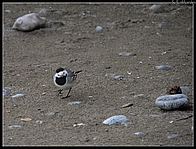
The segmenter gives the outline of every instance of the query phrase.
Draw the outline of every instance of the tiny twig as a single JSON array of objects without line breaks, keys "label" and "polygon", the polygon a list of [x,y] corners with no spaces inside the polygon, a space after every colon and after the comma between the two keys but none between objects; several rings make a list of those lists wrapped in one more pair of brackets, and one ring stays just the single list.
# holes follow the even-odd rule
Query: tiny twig
[{"label": "tiny twig", "polygon": [[189,115],[189,116],[182,118],[175,120],[177,121],[184,120],[192,117],[194,115]]}]

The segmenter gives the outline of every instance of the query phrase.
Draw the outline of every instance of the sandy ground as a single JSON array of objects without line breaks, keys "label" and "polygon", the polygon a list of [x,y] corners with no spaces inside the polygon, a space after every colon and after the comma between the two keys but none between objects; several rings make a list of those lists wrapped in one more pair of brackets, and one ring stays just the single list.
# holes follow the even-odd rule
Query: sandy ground
[{"label": "sandy ground", "polygon": [[[3,33],[3,79],[4,87],[10,87],[12,91],[11,95],[3,98],[3,145],[101,145],[144,145],[171,146],[169,145],[184,146],[193,146],[193,118],[177,120],[193,115],[193,107],[183,110],[163,111],[154,105],[157,97],[166,94],[166,88],[174,85],[187,86],[191,89],[188,95],[191,107],[193,104],[193,87],[192,20],[192,9],[191,5],[165,5],[163,11],[158,13],[154,13],[149,10],[150,5],[140,5],[98,4],[94,5],[48,4],[4,4],[3,11],[4,16],[3,21],[4,28]],[[52,77],[59,66],[69,68],[75,71],[80,70],[84,71],[78,75],[77,84],[72,90],[69,98],[63,99],[57,97],[57,90],[59,89],[54,86]],[[47,10],[46,17],[52,24],[50,28],[44,28],[30,32],[25,32],[15,31],[11,29],[14,22],[18,17],[31,12],[38,12],[42,9]],[[121,114],[126,116],[129,120],[128,125],[113,125],[109,126],[102,123],[108,117]],[[154,67],[163,64],[167,64],[173,67],[171,70],[165,71],[158,70]],[[22,93],[26,96],[16,98],[15,102],[18,106],[14,106],[10,96],[18,93]],[[109,74],[115,74],[124,76],[123,80],[114,80]],[[129,56],[119,56],[119,52],[130,52],[134,54]],[[103,27],[103,32],[98,33],[94,30],[98,25]],[[75,101],[80,101],[80,105],[70,105],[69,103]],[[132,102],[132,106],[125,108],[120,106]],[[143,132],[145,136],[139,137],[133,133]],[[159,23],[166,21],[166,26],[159,27]],[[14,125],[19,125],[21,128],[10,128]],[[68,91],[64,91],[65,96]],[[80,122],[84,124],[79,126]]]}]

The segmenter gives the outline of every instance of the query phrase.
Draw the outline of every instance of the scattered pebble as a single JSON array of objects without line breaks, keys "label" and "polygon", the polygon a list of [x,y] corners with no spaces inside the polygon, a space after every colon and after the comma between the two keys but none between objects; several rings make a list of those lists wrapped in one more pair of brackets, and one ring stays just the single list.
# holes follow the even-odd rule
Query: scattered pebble
[{"label": "scattered pebble", "polygon": [[139,64],[142,64],[144,62],[140,61]]},{"label": "scattered pebble", "polygon": [[130,75],[132,74],[132,72],[128,72],[127,70],[127,74]]},{"label": "scattered pebble", "polygon": [[139,137],[141,138],[144,137],[145,134],[142,132],[135,132],[134,134]]},{"label": "scattered pebble", "polygon": [[36,123],[41,124],[44,122],[40,120],[36,120]]},{"label": "scattered pebble", "polygon": [[73,127],[80,126],[84,126],[86,124],[82,123],[77,123],[79,124],[74,124]]},{"label": "scattered pebble", "polygon": [[120,107],[124,108],[128,107],[133,106],[133,103],[128,103],[123,105]]},{"label": "scattered pebble", "polygon": [[46,95],[46,92],[43,92],[42,95]]},{"label": "scattered pebble", "polygon": [[123,75],[119,75],[112,73],[106,73],[105,77],[106,75],[106,77],[109,76],[113,79],[116,80],[125,80],[125,77]]},{"label": "scattered pebble", "polygon": [[89,96],[87,97],[92,98],[94,96]]},{"label": "scattered pebble", "polygon": [[172,67],[169,65],[161,65],[159,66],[155,66],[156,69],[161,70],[171,70]]},{"label": "scattered pebble", "polygon": [[127,52],[121,52],[117,55],[122,56],[136,56],[136,54],[135,53]]},{"label": "scattered pebble", "polygon": [[137,94],[139,95],[134,95],[134,98],[141,97],[145,96],[143,95],[145,94]]},{"label": "scattered pebble", "polygon": [[190,88],[187,86],[180,86],[182,93],[183,94],[188,95],[190,92]]},{"label": "scattered pebble", "polygon": [[155,105],[161,109],[165,110],[169,110],[176,109],[187,106],[188,104],[188,97],[186,95],[182,94],[176,94],[172,95],[166,95],[158,97],[155,102]]},{"label": "scattered pebble", "polygon": [[11,129],[14,128],[21,128],[23,126],[19,125],[15,124],[16,125],[11,125],[7,127]]},{"label": "scattered pebble", "polygon": [[17,94],[12,96],[12,98],[23,97],[25,95],[21,93],[19,93]]},{"label": "scattered pebble", "polygon": [[103,121],[103,124],[110,125],[122,124],[126,126],[128,121],[127,117],[123,115],[117,115],[110,117]]},{"label": "scattered pebble", "polygon": [[158,27],[162,29],[168,29],[170,27],[170,23],[165,21],[164,21],[160,23],[159,23]]},{"label": "scattered pebble", "polygon": [[95,32],[102,32],[103,30],[104,29],[100,26],[97,26],[95,30],[97,31]]},{"label": "scattered pebble", "polygon": [[156,13],[160,12],[161,6],[162,5],[153,5],[149,8],[152,12]]},{"label": "scattered pebble", "polygon": [[171,121],[168,123],[173,123],[175,121]]},{"label": "scattered pebble", "polygon": [[6,13],[10,13],[12,11],[10,10],[5,10]]},{"label": "scattered pebble", "polygon": [[170,134],[166,137],[169,139],[172,139],[178,137],[180,135],[176,134]]},{"label": "scattered pebble", "polygon": [[82,102],[78,101],[73,101],[75,102],[69,102],[68,105],[78,105]]},{"label": "scattered pebble", "polygon": [[21,118],[21,121],[23,121],[27,122],[33,120],[30,118]]},{"label": "scattered pebble", "polygon": [[162,52],[161,55],[164,55],[168,52],[164,51],[166,52]]},{"label": "scattered pebble", "polygon": [[123,75],[116,75],[112,78],[115,80],[125,80],[125,79]]},{"label": "scattered pebble", "polygon": [[51,116],[52,116],[56,114],[58,112],[49,112],[44,115]]},{"label": "scattered pebble", "polygon": [[3,90],[3,96],[10,96],[11,94],[11,88],[7,87],[6,86]]},{"label": "scattered pebble", "polygon": [[12,29],[20,31],[30,31],[40,28],[45,27],[46,23],[46,18],[40,16],[39,13],[29,13],[31,14],[27,14],[18,18],[17,19],[12,27]]}]

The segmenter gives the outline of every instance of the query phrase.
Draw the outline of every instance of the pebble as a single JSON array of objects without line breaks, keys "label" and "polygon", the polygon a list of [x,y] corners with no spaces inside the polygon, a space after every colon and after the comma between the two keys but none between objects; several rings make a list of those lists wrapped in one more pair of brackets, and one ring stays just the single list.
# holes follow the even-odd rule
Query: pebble
[{"label": "pebble", "polygon": [[15,98],[24,96],[24,94],[20,93],[17,94],[12,96],[12,98]]},{"label": "pebble", "polygon": [[51,116],[52,116],[56,114],[58,112],[49,112],[44,115]]},{"label": "pebble", "polygon": [[169,139],[172,139],[178,137],[178,134],[170,134],[166,137]]},{"label": "pebble", "polygon": [[23,126],[19,125],[15,124],[16,125],[11,125],[7,127],[11,129],[14,128],[21,128]]},{"label": "pebble", "polygon": [[133,106],[133,103],[128,103],[123,105],[120,107],[124,108],[128,107]]},{"label": "pebble", "polygon": [[161,5],[153,5],[149,8],[152,12],[156,13],[160,12]]},{"label": "pebble", "polygon": [[155,66],[156,69],[161,70],[171,70],[172,67],[169,65],[158,65],[160,66]]},{"label": "pebble", "polygon": [[31,14],[27,14],[18,18],[17,18],[12,27],[12,29],[20,31],[30,31],[40,28],[45,27],[46,23],[46,18],[40,16],[39,13],[29,13]]},{"label": "pebble", "polygon": [[3,90],[3,96],[10,96],[11,94],[11,88],[7,87],[6,86]]},{"label": "pebble", "polygon": [[102,32],[103,30],[104,29],[100,26],[97,26],[95,30],[97,32]]},{"label": "pebble", "polygon": [[183,94],[188,95],[190,92],[190,88],[187,86],[180,86],[182,93]]},{"label": "pebble", "polygon": [[141,97],[145,96],[143,95],[145,94],[137,94],[139,95],[134,95],[134,98]]},{"label": "pebble", "polygon": [[136,56],[136,54],[135,53],[127,52],[121,52],[117,55],[122,56]]},{"label": "pebble", "polygon": [[186,95],[182,94],[175,94],[173,95],[168,95],[160,96],[156,99],[155,104],[155,105],[161,109],[166,110],[171,110],[176,109],[187,106],[188,104],[188,97]]},{"label": "pebble", "polygon": [[125,80],[125,79],[123,75],[116,75],[112,78],[115,80]]},{"label": "pebble", "polygon": [[103,124],[110,125],[122,124],[126,126],[128,121],[127,117],[123,115],[117,115],[110,117],[103,121]]},{"label": "pebble", "polygon": [[27,122],[33,120],[30,118],[21,118],[21,121],[23,121]]},{"label": "pebble", "polygon": [[80,126],[84,126],[86,124],[82,123],[77,123],[79,124],[74,124],[73,127]]},{"label": "pebble", "polygon": [[40,120],[36,120],[36,123],[41,124],[44,122]]},{"label": "pebble", "polygon": [[141,138],[144,137],[145,134],[142,132],[135,132],[134,134],[139,137]]},{"label": "pebble", "polygon": [[10,10],[5,10],[6,13],[10,13],[12,11]]},{"label": "pebble", "polygon": [[166,29],[170,27],[170,23],[165,21],[164,21],[160,23],[159,23],[158,27],[162,29]]},{"label": "pebble", "polygon": [[73,101],[75,102],[69,102],[68,105],[78,105],[82,102],[78,101]]}]

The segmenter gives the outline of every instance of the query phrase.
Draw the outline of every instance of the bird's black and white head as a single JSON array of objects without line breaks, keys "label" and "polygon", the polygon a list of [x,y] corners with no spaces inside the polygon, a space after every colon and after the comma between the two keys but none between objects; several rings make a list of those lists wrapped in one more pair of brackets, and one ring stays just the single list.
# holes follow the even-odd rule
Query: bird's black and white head
[{"label": "bird's black and white head", "polygon": [[68,75],[66,70],[65,69],[60,67],[60,68],[57,69],[53,79],[54,79],[54,81],[55,85],[60,87],[65,85],[67,80],[67,75]]}]

